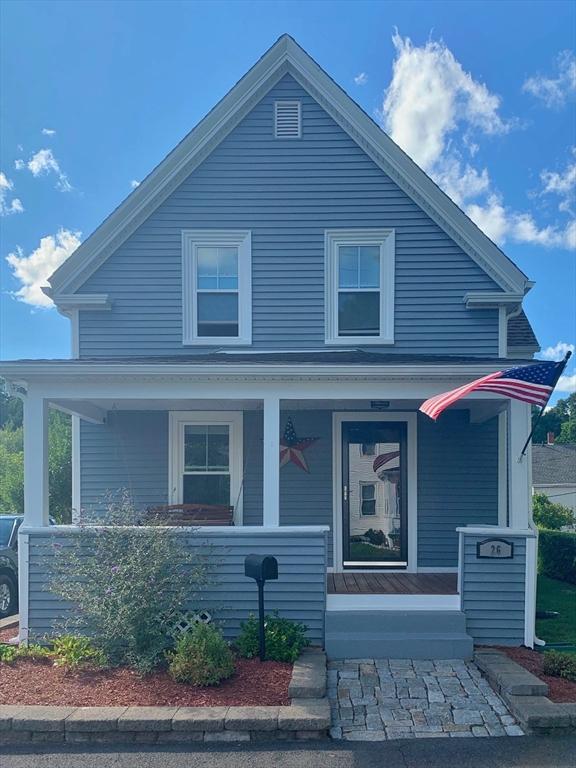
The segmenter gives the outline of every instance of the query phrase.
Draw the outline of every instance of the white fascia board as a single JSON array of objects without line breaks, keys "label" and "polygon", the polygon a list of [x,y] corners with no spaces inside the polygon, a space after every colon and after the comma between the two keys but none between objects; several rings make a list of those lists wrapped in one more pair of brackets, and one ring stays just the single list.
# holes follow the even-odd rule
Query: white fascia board
[{"label": "white fascia board", "polygon": [[215,148],[249,111],[284,74],[290,73],[402,189],[505,290],[524,294],[529,287],[527,277],[513,263],[329,76],[290,36],[284,34],[209,113],[100,226],[51,277],[49,281],[54,292],[73,292],[105,261],[166,198]]},{"label": "white fascia board", "polygon": [[106,379],[118,377],[134,379],[143,377],[147,379],[184,378],[192,376],[196,379],[222,379],[277,380],[286,381],[307,379],[330,380],[399,380],[456,379],[485,375],[501,370],[502,361],[495,359],[493,363],[437,365],[390,365],[386,366],[372,365],[320,365],[308,364],[296,366],[292,364],[279,365],[263,364],[192,365],[174,363],[157,365],[142,363],[137,364],[85,362],[75,360],[56,364],[37,362],[0,362],[0,375],[11,381],[23,382],[34,379],[81,379],[92,380],[97,377]]},{"label": "white fascia board", "polygon": [[65,312],[72,310],[85,309],[93,311],[96,310],[110,310],[112,307],[112,302],[108,294],[56,294],[53,291],[51,297],[60,310]]},{"label": "white fascia board", "polygon": [[[171,526],[154,526],[155,529],[164,528],[172,532],[190,535],[191,531],[203,536],[207,535],[216,537],[226,535],[257,537],[258,535],[267,536],[289,536],[299,532],[312,535],[329,533],[329,526],[316,525],[306,526],[301,526]],[[77,535],[81,531],[86,531],[86,526],[70,525],[52,525],[44,527],[36,526],[27,526],[23,523],[18,534],[61,536]],[[94,530],[105,530],[115,526],[98,525],[89,527]],[[122,526],[127,529],[131,529],[137,527],[141,530],[142,526]]]},{"label": "white fascia board", "polygon": [[465,304],[468,309],[474,308],[507,307],[515,307],[522,304],[524,294],[516,293],[492,292],[469,292],[464,295],[464,300]]}]

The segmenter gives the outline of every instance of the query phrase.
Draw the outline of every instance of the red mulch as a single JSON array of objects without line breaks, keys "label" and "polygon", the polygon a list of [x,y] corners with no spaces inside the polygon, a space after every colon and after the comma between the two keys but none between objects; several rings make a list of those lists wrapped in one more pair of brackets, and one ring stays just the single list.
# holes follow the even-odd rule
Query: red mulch
[{"label": "red mulch", "polygon": [[516,662],[535,675],[549,685],[549,691],[548,698],[554,702],[561,703],[576,702],[576,683],[562,678],[543,674],[542,670],[543,662],[543,654],[524,647],[498,647],[499,650],[505,653]]},{"label": "red mulch", "polygon": [[19,630],[18,625],[8,628],[0,629],[0,643],[5,643],[14,638],[18,636]]},{"label": "red mulch", "polygon": [[20,660],[12,664],[1,664],[0,669],[0,704],[90,706],[195,706],[289,705],[288,689],[292,670],[292,664],[268,661],[237,659],[235,675],[214,688],[201,688],[174,682],[166,672],[155,672],[143,678],[128,668],[76,673],[68,673],[46,661]]}]

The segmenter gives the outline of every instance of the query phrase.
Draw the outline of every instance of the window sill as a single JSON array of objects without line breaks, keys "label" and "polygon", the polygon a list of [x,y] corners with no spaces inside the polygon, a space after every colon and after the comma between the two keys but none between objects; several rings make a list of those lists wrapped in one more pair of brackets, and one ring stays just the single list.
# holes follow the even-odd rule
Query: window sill
[{"label": "window sill", "polygon": [[393,345],[395,342],[393,338],[372,336],[368,337],[360,337],[347,336],[349,337],[335,338],[325,338],[325,345],[355,345],[359,346],[374,345]]},{"label": "window sill", "polygon": [[251,346],[252,342],[251,338],[225,337],[203,337],[201,338],[183,338],[182,342],[183,346],[200,346],[204,347],[223,346]]}]

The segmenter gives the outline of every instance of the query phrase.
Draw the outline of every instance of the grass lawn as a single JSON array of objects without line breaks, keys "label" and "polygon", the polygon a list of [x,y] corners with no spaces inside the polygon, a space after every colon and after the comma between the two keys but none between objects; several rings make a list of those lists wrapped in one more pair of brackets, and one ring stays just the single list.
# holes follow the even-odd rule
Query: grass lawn
[{"label": "grass lawn", "polygon": [[537,585],[537,610],[545,610],[558,611],[560,615],[553,619],[538,619],[536,623],[536,633],[538,637],[549,643],[565,643],[576,645],[576,586],[541,575],[539,575]]}]

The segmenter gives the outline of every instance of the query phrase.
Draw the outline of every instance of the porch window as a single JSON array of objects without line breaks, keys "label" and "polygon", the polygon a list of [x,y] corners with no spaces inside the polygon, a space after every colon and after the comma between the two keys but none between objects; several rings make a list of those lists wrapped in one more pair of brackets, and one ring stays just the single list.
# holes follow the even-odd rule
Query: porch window
[{"label": "porch window", "polygon": [[351,230],[347,231],[330,231],[326,233],[326,343],[379,343],[393,343],[394,295],[394,230]]},{"label": "porch window", "polygon": [[235,522],[239,522],[239,515],[241,511],[242,433],[242,412],[171,412],[170,417],[170,502],[177,504],[200,504],[233,506]]},{"label": "porch window", "polygon": [[360,489],[361,513],[362,516],[374,516],[376,513],[376,487],[374,483],[360,482]]},{"label": "porch window", "polygon": [[183,343],[188,344],[251,344],[251,240],[249,231],[214,231],[184,230],[183,238]]}]

